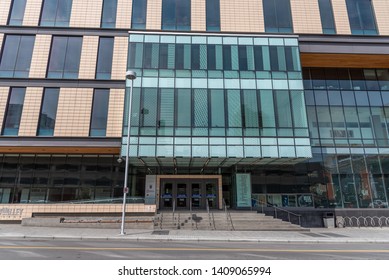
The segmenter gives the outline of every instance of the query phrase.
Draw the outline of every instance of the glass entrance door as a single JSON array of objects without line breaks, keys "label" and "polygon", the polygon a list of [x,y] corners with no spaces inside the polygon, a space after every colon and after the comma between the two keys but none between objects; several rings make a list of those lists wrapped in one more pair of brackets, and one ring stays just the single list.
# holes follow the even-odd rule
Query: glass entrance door
[{"label": "glass entrance door", "polygon": [[192,209],[197,209],[203,207],[202,204],[202,196],[201,185],[203,184],[197,183],[192,183],[191,186],[191,197]]},{"label": "glass entrance door", "polygon": [[161,198],[161,208],[169,208],[173,207],[173,184],[170,182],[164,182],[162,183]]},{"label": "glass entrance door", "polygon": [[188,203],[187,186],[189,184],[185,183],[177,183],[176,188],[176,194],[177,208],[186,208],[188,207]]},{"label": "glass entrance door", "polygon": [[208,200],[209,208],[212,209],[216,209],[217,207],[217,186],[215,182],[206,182],[205,185],[206,199]]}]

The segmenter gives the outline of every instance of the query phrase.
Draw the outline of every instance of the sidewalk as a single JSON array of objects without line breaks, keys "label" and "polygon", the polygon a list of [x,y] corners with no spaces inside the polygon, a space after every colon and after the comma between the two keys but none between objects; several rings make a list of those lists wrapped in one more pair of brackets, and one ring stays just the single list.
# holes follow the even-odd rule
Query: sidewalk
[{"label": "sidewalk", "polygon": [[198,230],[194,231],[182,230],[158,231],[135,229],[127,229],[125,235],[120,235],[120,229],[67,228],[43,227],[30,227],[12,224],[0,224],[0,239],[71,239],[86,240],[90,239],[117,240],[148,241],[172,241],[176,242],[185,241],[199,241],[242,242],[286,242],[309,243],[389,243],[389,228],[337,228],[333,229],[317,228],[313,228],[307,232],[283,231],[204,231]]}]

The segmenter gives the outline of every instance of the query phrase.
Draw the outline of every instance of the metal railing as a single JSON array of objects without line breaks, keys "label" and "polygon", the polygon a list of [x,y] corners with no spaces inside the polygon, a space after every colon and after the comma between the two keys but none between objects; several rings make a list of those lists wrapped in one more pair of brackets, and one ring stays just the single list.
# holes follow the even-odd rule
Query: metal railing
[{"label": "metal railing", "polygon": [[[78,200],[62,201],[58,202],[54,201],[38,201],[40,202],[34,201],[30,201],[29,203],[33,204],[37,203],[38,204],[113,204],[120,203],[124,202],[122,197],[120,198],[99,199],[91,200]],[[127,197],[126,200],[127,203],[145,203],[145,198],[143,197],[138,197],[135,196],[131,197]]]},{"label": "metal railing", "polygon": [[224,197],[222,201],[223,205],[223,206],[226,216],[227,225],[229,225],[230,229],[231,230],[235,230],[234,225],[233,227],[233,223],[230,212],[228,211],[226,203]]},{"label": "metal railing", "polygon": [[352,217],[347,216],[343,217],[344,216],[337,216],[336,219],[336,226],[341,228],[342,227],[359,227],[357,228],[364,227],[380,227],[380,228],[389,226],[389,217],[383,216],[377,217],[379,216],[350,216]]},{"label": "metal railing", "polygon": [[173,197],[172,202],[172,221],[174,225],[175,217],[176,203],[175,199]]},{"label": "metal railing", "polygon": [[206,199],[206,208],[208,216],[209,224],[209,226],[213,229],[217,228],[215,227],[215,223],[213,215],[211,216],[210,210],[209,203],[208,199]]},{"label": "metal railing", "polygon": [[261,211],[261,213],[264,213],[264,207],[272,207],[274,211],[273,217],[276,218],[278,218],[278,212],[276,211],[279,211],[287,214],[288,222],[292,223],[291,216],[291,215],[297,218],[298,220],[298,225],[301,226],[301,217],[302,215],[295,213],[292,212],[287,210],[270,204],[266,204],[266,205],[261,201],[259,201],[255,199],[252,199],[258,204],[256,205],[260,205]]}]

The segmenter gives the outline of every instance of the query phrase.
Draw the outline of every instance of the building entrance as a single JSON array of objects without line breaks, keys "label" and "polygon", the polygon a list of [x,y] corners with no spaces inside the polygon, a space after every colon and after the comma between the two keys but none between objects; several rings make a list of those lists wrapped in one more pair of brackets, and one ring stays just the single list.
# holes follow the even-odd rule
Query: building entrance
[{"label": "building entrance", "polygon": [[171,179],[161,179],[160,184],[160,209],[165,209],[174,207],[178,210],[180,209],[184,210],[197,209],[206,209],[207,201],[210,208],[218,208],[218,179],[177,179],[173,178]]}]

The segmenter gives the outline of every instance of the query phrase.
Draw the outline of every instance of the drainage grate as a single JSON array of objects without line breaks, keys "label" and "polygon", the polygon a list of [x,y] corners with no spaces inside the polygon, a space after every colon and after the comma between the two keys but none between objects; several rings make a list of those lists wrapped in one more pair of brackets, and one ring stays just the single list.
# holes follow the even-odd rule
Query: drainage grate
[{"label": "drainage grate", "polygon": [[154,231],[153,230],[152,235],[169,235],[169,231],[165,230],[161,230],[163,231]]}]

